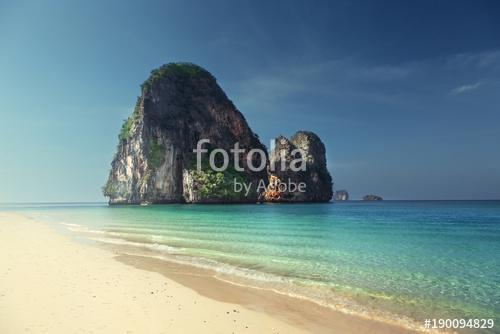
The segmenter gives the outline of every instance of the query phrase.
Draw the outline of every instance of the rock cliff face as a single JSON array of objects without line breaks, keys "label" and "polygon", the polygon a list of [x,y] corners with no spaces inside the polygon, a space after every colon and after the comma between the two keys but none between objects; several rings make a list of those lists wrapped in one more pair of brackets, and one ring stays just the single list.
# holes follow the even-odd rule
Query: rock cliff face
[{"label": "rock cliff face", "polygon": [[[277,137],[275,141],[275,146],[270,153],[269,160],[269,166],[270,184],[265,194],[266,201],[277,202],[326,202],[331,200],[333,194],[332,189],[332,179],[327,169],[326,162],[326,155],[325,146],[317,135],[311,132],[303,131],[299,131],[292,136],[290,140],[282,136]],[[301,183],[304,187],[300,187]]]},{"label": "rock cliff face", "polygon": [[[283,137],[279,137],[277,149],[272,152],[274,161],[292,159],[293,149],[299,148],[305,152],[306,171],[292,173],[288,165],[288,171],[268,173],[268,159],[266,149],[249,127],[245,119],[221,89],[212,75],[201,67],[188,63],[171,63],[152,71],[150,77],[144,82],[133,113],[123,124],[119,137],[117,152],[112,162],[108,179],[103,191],[110,204],[197,203],[233,203],[262,201],[266,198],[271,201],[329,201],[333,195],[331,178],[326,168],[325,147],[315,134],[308,132],[298,132],[289,141]],[[273,199],[266,190],[270,177],[305,182],[307,186],[305,192],[288,191]],[[229,156],[228,168],[218,172],[209,166],[209,157],[213,155],[216,166],[224,165],[225,160],[219,149],[225,150]],[[201,139],[209,140],[202,146],[208,152],[201,154],[201,165],[197,165],[197,154],[193,152]],[[251,188],[235,192],[235,185],[244,183]],[[235,157],[231,150],[237,142],[241,151]],[[249,168],[249,164],[264,167],[259,170]],[[248,154],[252,150],[261,150],[263,154]]]},{"label": "rock cliff face", "polygon": [[[254,189],[246,197],[244,193],[235,193],[232,188],[235,179],[257,185],[258,180],[267,178],[266,171],[252,172],[247,168],[242,172],[238,172],[231,168],[221,174],[207,169],[208,154],[203,157],[203,170],[197,171],[196,157],[193,152],[199,139],[210,139],[210,144],[204,144],[204,148],[221,148],[229,151],[237,141],[244,151],[256,148],[266,150],[258,138],[250,129],[244,117],[227,97],[210,73],[196,65],[184,63],[171,63],[154,70],[149,78],[142,86],[142,91],[132,116],[125,121],[119,137],[120,141],[104,191],[112,204],[166,203],[177,202],[255,202],[259,195]],[[241,164],[245,168],[246,159],[241,159]],[[253,164],[259,166],[259,160]],[[253,155],[257,161],[259,156]]]}]

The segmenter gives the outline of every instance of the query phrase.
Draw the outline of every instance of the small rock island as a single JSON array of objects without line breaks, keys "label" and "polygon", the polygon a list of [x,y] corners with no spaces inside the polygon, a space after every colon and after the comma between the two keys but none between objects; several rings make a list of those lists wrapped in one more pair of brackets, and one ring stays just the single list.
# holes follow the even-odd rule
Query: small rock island
[{"label": "small rock island", "polygon": [[334,199],[336,201],[348,201],[349,199],[349,192],[348,194],[347,190],[337,190],[336,192],[335,190]]},{"label": "small rock island", "polygon": [[366,195],[363,197],[363,201],[381,201],[384,199],[380,196],[371,194],[370,195]]},{"label": "small rock island", "polygon": [[[102,191],[111,204],[204,203],[251,203],[267,201],[274,202],[329,202],[332,197],[332,180],[326,166],[326,149],[318,136],[311,132],[299,131],[289,140],[281,136],[277,138],[275,149],[269,154],[257,135],[251,130],[243,115],[234,105],[208,71],[192,63],[170,63],[152,71],[150,76],[141,86],[141,92],[132,115],[125,121],[120,131],[117,152],[112,162],[108,179]],[[208,153],[219,150],[232,152],[237,142],[240,167],[232,160],[224,170],[216,171],[208,165]],[[290,172],[290,165],[295,156],[290,156],[294,148],[300,148],[304,154],[305,171]],[[206,153],[200,167],[194,150],[202,139],[206,140],[204,147]],[[287,181],[306,184],[304,191],[276,186]],[[283,161],[284,170],[273,171],[272,164]],[[237,185],[249,185],[245,191],[235,191]],[[226,162],[213,159],[218,166]],[[261,154],[249,154],[257,150],[265,152]],[[264,167],[257,170],[251,166]]]}]

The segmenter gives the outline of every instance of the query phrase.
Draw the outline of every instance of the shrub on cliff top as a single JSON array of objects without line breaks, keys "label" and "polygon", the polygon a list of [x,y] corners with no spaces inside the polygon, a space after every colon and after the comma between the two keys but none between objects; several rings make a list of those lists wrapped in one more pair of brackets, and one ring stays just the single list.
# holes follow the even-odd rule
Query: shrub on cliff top
[{"label": "shrub on cliff top", "polygon": [[192,63],[184,62],[180,62],[176,63],[170,63],[163,65],[157,69],[152,70],[150,76],[141,86],[142,91],[150,89],[153,83],[169,74],[175,75],[181,77],[194,77],[204,75],[209,77],[215,79],[208,71],[197,65]]}]

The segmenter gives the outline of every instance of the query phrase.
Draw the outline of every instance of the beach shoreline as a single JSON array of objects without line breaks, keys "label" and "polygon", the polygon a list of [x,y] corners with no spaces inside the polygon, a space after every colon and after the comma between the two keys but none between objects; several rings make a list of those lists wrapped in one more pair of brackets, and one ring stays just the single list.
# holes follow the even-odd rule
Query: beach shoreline
[{"label": "beach shoreline", "polygon": [[197,333],[202,332],[255,333],[411,333],[408,329],[393,325],[349,315],[303,300],[266,291],[227,283],[208,275],[202,270],[149,257],[129,255],[118,250],[108,250],[76,242],[68,237],[56,232],[53,227],[17,213],[1,212],[0,217],[0,240],[4,250],[0,256],[5,269],[0,277],[0,332],[5,333],[16,333],[24,331],[55,333],[85,331],[103,333],[115,332],[144,333]]}]

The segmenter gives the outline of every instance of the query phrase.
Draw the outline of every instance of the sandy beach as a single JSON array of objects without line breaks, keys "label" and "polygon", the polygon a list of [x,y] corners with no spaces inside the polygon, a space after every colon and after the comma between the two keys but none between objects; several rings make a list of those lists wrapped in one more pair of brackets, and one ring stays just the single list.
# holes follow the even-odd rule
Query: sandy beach
[{"label": "sandy beach", "polygon": [[68,236],[57,232],[53,227],[16,213],[2,212],[0,216],[0,243],[2,247],[0,254],[0,332],[4,334],[19,333],[409,333],[403,328],[343,314],[308,302],[266,291],[235,286],[218,280],[192,268],[171,264],[151,258],[125,255],[116,251],[103,249],[79,242]]}]

